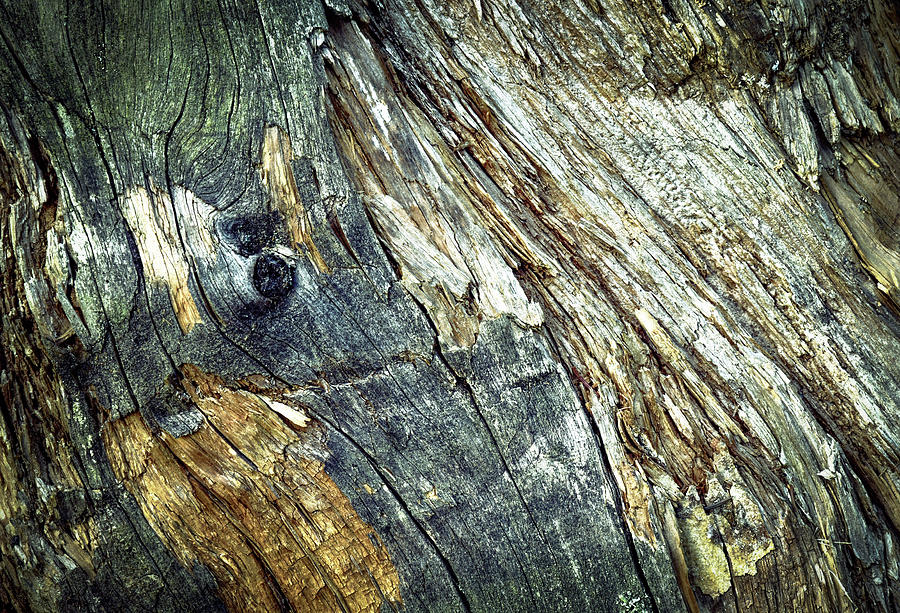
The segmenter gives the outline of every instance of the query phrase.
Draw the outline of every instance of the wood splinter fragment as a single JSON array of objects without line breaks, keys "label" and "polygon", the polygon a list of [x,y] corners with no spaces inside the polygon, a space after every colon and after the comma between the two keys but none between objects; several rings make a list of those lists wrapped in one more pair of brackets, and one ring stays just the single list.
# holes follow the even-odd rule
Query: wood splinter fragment
[{"label": "wood splinter fragment", "polygon": [[149,190],[142,186],[134,186],[126,192],[122,202],[122,212],[129,227],[136,240],[142,263],[144,275],[148,283],[167,287],[172,306],[183,334],[188,334],[195,325],[202,322],[198,308],[188,286],[189,265],[180,248],[177,236],[171,197],[155,187],[151,179]]},{"label": "wood splinter fragment", "polygon": [[292,248],[301,252],[301,246],[305,246],[310,259],[320,272],[328,272],[329,269],[312,239],[311,232],[311,224],[301,198],[290,162],[295,159],[289,137],[279,126],[271,125],[265,128],[261,157],[261,170],[262,180],[278,211],[282,213],[286,221]]}]

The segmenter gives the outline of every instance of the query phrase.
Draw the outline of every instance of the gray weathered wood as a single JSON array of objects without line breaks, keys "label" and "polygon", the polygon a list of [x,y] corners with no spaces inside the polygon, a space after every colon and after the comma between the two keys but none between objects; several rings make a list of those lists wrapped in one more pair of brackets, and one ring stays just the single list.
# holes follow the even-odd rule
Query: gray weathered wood
[{"label": "gray weathered wood", "polygon": [[6,2],[0,8],[0,218],[2,319],[0,457],[0,602],[15,610],[83,610],[744,611],[895,610],[900,604],[896,545],[900,523],[900,304],[897,14],[882,0],[845,4],[804,0],[769,3],[474,0],[455,2],[222,2],[118,3]]}]

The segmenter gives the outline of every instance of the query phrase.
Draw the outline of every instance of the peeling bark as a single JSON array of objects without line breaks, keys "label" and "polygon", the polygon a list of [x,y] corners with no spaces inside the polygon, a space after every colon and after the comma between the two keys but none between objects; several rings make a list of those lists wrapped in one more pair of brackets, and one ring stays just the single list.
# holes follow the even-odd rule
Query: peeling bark
[{"label": "peeling bark", "polygon": [[326,0],[303,2],[122,5],[22,2],[0,6],[0,207],[2,351],[0,355],[0,605],[13,610],[586,611],[892,611],[900,608],[900,233],[900,81],[897,7],[883,0],[748,2]]}]

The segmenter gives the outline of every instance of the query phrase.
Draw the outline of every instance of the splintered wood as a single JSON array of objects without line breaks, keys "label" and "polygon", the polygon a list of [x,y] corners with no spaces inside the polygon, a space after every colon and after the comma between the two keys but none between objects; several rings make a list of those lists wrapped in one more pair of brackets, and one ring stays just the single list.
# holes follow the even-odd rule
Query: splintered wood
[{"label": "splintered wood", "polygon": [[[65,584],[67,574],[74,570],[93,581],[98,575],[97,551],[102,547],[103,526],[87,510],[91,502],[88,490],[90,482],[82,471],[78,444],[71,432],[71,425],[83,416],[70,406],[71,399],[52,360],[45,352],[45,343],[53,342],[83,352],[77,336],[59,332],[73,329],[54,291],[65,275],[62,269],[67,266],[43,240],[57,237],[51,228],[58,205],[48,169],[34,166],[4,150],[0,139],[0,220],[0,318],[0,463],[0,520],[5,538],[0,539],[1,572],[24,588],[31,577],[41,576],[51,595],[55,587]],[[15,563],[19,577],[8,572]],[[41,517],[41,525],[31,521],[28,517]],[[0,600],[9,595],[0,587]]]},{"label": "splintered wood", "polygon": [[[612,2],[596,14],[561,3],[504,3],[485,25],[471,3],[430,4],[421,22],[386,9],[363,28],[352,22],[335,29],[325,56],[336,136],[350,173],[405,285],[422,301],[445,346],[460,344],[458,304],[485,321],[498,311],[482,288],[514,275],[506,294],[540,304],[543,321],[597,426],[643,568],[673,567],[689,608],[699,608],[692,588],[715,606],[751,608],[775,593],[778,604],[807,610],[858,606],[850,577],[863,572],[874,585],[883,582],[866,529],[886,552],[899,519],[897,338],[870,297],[878,287],[888,304],[897,297],[898,161],[883,133],[900,126],[895,88],[873,66],[896,63],[895,47],[872,45],[872,37],[895,39],[885,3],[869,3],[882,20],[874,29],[853,30],[864,67],[843,63],[841,40],[828,40],[820,63],[802,61],[799,48],[816,48],[816,31],[796,25],[813,19],[809,2],[792,2],[789,16],[771,20],[751,6],[692,12],[688,3],[638,17]],[[791,75],[770,79],[784,64],[760,63],[760,50],[745,41],[783,32],[805,41],[783,50]],[[848,243],[828,228],[829,211],[818,190],[831,200],[840,222],[877,284],[854,276]],[[824,128],[841,169],[824,164],[816,128]],[[457,249],[474,233],[469,226],[488,231],[473,248]],[[822,534],[850,534],[845,547],[836,547]],[[528,323],[520,303],[503,310]],[[475,252],[489,255],[490,267],[473,265]],[[797,594],[784,585],[823,585]],[[842,476],[823,479],[824,465],[833,466]],[[870,495],[887,517],[872,517]],[[464,292],[467,277],[479,291]]]},{"label": "splintered wood", "polygon": [[359,518],[347,499],[327,475],[320,457],[326,453],[316,424],[292,401],[225,385],[220,379],[188,365],[183,368],[183,387],[203,413],[205,421],[196,433],[179,438],[151,433],[138,412],[107,425],[102,434],[114,471],[139,503],[151,525],[187,567],[199,561],[210,569],[219,584],[220,594],[231,611],[276,611],[285,604],[300,612],[375,611],[383,604],[400,607],[399,578],[379,537]]},{"label": "splintered wood", "polygon": [[320,272],[326,272],[328,268],[312,239],[309,219],[299,192],[291,164],[295,158],[288,135],[278,126],[266,126],[261,154],[261,174],[263,182],[267,189],[277,210],[283,215],[286,222],[292,247],[299,252],[305,246],[308,256]]}]

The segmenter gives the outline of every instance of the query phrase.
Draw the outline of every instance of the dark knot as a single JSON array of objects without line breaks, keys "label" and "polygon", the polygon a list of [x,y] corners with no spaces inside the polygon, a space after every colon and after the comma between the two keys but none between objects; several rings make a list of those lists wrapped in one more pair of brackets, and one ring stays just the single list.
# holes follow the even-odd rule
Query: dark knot
[{"label": "dark knot", "polygon": [[248,257],[260,253],[264,247],[272,243],[275,232],[275,223],[272,215],[255,215],[251,216],[235,218],[226,222],[222,228],[226,237],[235,245],[241,256]]},{"label": "dark knot", "polygon": [[255,262],[253,273],[253,283],[258,292],[263,296],[272,300],[277,300],[286,296],[293,287],[294,267],[279,255],[272,253],[263,253]]}]

